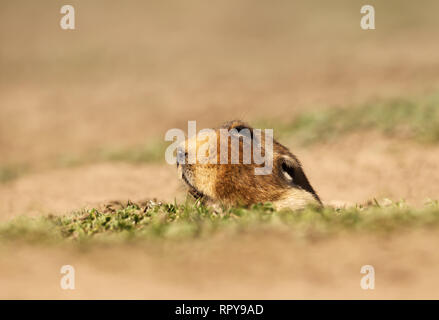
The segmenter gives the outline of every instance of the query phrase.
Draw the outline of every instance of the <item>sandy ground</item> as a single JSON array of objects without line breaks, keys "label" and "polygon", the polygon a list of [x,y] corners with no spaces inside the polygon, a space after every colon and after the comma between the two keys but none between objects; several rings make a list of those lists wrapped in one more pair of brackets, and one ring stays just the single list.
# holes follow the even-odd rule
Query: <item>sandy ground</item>
[{"label": "sandy ground", "polygon": [[[85,251],[66,246],[56,247],[4,244],[0,248],[0,298],[111,299],[304,299],[378,299],[439,298],[437,270],[439,255],[436,248],[439,239],[436,231],[421,230],[417,232],[393,234],[386,238],[374,235],[340,235],[334,238],[305,241],[281,233],[215,237],[210,240],[129,245],[111,245],[93,248]],[[426,198],[438,194],[437,149],[402,143],[397,148],[393,142],[371,135],[346,137],[335,144],[304,149],[299,153],[313,183],[325,201],[362,202],[373,197],[405,198],[417,206]],[[88,208],[112,200],[137,200],[157,197],[166,201],[181,200],[184,195],[177,180],[174,167],[166,165],[135,165],[107,163],[69,169],[62,169],[28,175],[0,188],[1,221],[22,214],[36,216],[49,213],[61,214],[82,208]],[[65,264],[74,265],[76,273],[76,290],[60,290],[60,269]],[[375,291],[365,291],[360,288],[360,267],[367,264],[374,266],[376,274]]]},{"label": "sandy ground", "polygon": [[[198,128],[205,128],[233,118],[240,118],[250,122],[266,118],[287,120],[304,110],[354,105],[372,100],[396,97],[420,97],[439,89],[439,44],[438,1],[425,1],[422,6],[399,1],[375,2],[377,30],[367,32],[359,28],[361,1],[310,2],[304,1],[281,1],[277,6],[251,1],[223,1],[208,4],[204,1],[166,2],[128,1],[120,2],[71,0],[77,11],[77,31],[64,31],[59,28],[60,4],[53,1],[17,1],[0,2],[0,166],[25,165],[31,172],[0,186],[0,222],[21,215],[63,214],[113,200],[157,198],[169,202],[183,197],[174,168],[165,164],[137,165],[110,162],[63,168],[53,167],[61,157],[80,156],[98,148],[136,146],[164,136],[167,130],[175,127],[185,129],[188,120],[197,120]],[[428,231],[395,235],[385,240],[372,236],[343,236],[313,243],[302,243],[279,234],[238,238],[212,239],[204,243],[190,242],[174,245],[99,248],[84,252],[69,248],[49,248],[3,243],[0,250],[0,298],[418,298],[437,298],[439,256],[435,247],[437,236]],[[428,198],[438,199],[439,190],[439,147],[386,138],[373,131],[342,137],[330,144],[301,147],[290,141],[283,141],[301,160],[312,183],[325,201],[364,202],[372,198],[404,199],[418,207]],[[59,267],[70,263],[77,268],[77,290],[68,293],[59,289]],[[359,289],[360,267],[365,264],[375,265],[377,274],[376,291],[369,292]]]},{"label": "sandy ground", "polygon": [[52,1],[3,1],[0,5],[0,141],[1,163],[21,163],[41,167],[49,159],[67,154],[79,154],[95,147],[138,145],[154,138],[162,139],[167,130],[175,127],[187,130],[187,120],[197,120],[198,128],[210,127],[232,118],[251,120],[265,118],[286,119],[303,110],[353,104],[379,98],[423,95],[439,88],[439,62],[437,58],[439,29],[437,21],[438,1],[425,1],[422,7],[392,0],[377,4],[377,30],[364,32],[359,26],[361,1],[335,1],[329,8],[326,2],[282,1],[277,7],[251,1],[222,1],[208,6],[201,0],[190,0],[183,5],[176,2],[165,4],[143,1],[126,1],[122,4],[108,1],[71,1],[77,8],[76,30],[70,32],[59,29],[59,4]]},{"label": "sandy ground", "polygon": [[166,201],[174,201],[174,197],[180,200],[184,191],[183,186],[179,183],[174,167],[161,165],[137,166],[122,164],[98,164],[90,166],[50,171],[26,176],[12,183],[0,187],[1,211],[7,213],[1,217],[5,219],[19,215],[31,215],[35,216],[43,214],[63,214],[74,210],[90,208],[114,200],[131,200],[135,201],[155,198]]}]

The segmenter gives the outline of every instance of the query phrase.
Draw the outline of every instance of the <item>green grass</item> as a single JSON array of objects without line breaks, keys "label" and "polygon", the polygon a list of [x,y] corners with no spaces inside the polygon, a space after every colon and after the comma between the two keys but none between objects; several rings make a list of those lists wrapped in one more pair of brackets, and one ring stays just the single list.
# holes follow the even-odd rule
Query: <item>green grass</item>
[{"label": "green grass", "polygon": [[239,234],[253,232],[263,234],[269,230],[284,232],[303,238],[320,236],[324,237],[345,232],[383,234],[388,234],[396,230],[407,230],[417,228],[439,228],[439,205],[437,201],[432,201],[419,209],[410,208],[403,203],[394,203],[385,207],[375,204],[364,207],[359,206],[347,209],[318,208],[310,207],[300,211],[292,211],[288,210],[276,211],[269,203],[265,204],[255,205],[250,208],[236,208],[226,209],[220,213],[215,212],[212,208],[191,203],[183,204],[165,204],[149,202],[143,205],[128,203],[117,208],[107,207],[101,210],[95,209],[76,212],[69,215],[32,218],[20,217],[0,225],[0,242],[15,241],[24,241],[34,243],[49,243],[72,242],[85,243],[105,241],[134,242],[142,240],[163,239],[203,239],[219,233],[226,234]]},{"label": "green grass", "polygon": [[400,99],[367,103],[359,106],[345,107],[335,107],[322,110],[305,112],[300,114],[289,122],[269,121],[259,122],[258,127],[274,128],[274,134],[278,137],[290,136],[305,144],[330,141],[351,132],[363,130],[376,130],[387,136],[412,140],[424,143],[439,143],[439,93],[425,98],[416,100]]},{"label": "green grass", "polygon": [[[135,164],[142,164],[159,163],[165,161],[165,153],[167,146],[166,142],[158,139],[154,139],[145,144],[134,147],[102,147],[85,152],[81,154],[64,154],[57,157],[46,162],[44,169],[51,168],[58,168],[75,167],[93,163],[112,162],[121,162]],[[8,164],[0,166],[0,184],[12,181],[27,173],[35,172],[42,169],[35,168],[30,162],[26,164]]]},{"label": "green grass", "polygon": [[155,140],[145,145],[134,148],[130,148],[112,149],[108,148],[104,149],[99,152],[99,160],[104,161],[117,161],[133,163],[152,163],[157,162],[164,161],[165,157],[165,152],[168,145],[162,140]]}]

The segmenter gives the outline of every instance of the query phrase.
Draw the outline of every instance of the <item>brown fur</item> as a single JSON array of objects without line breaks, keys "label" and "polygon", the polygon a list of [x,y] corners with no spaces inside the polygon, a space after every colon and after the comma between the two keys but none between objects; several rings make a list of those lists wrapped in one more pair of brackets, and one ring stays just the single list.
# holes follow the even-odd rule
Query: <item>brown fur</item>
[{"label": "brown fur", "polygon": [[[272,173],[267,175],[255,175],[254,168],[264,166],[255,164],[252,155],[251,164],[244,164],[242,153],[244,144],[242,139],[239,140],[239,148],[232,151],[230,139],[226,140],[228,152],[228,164],[220,164],[220,144],[226,142],[219,139],[220,133],[219,129],[223,128],[229,130],[234,128],[239,131],[246,128],[250,130],[253,140],[253,129],[241,121],[237,120],[228,122],[216,130],[217,142],[216,155],[209,154],[210,148],[206,154],[212,157],[217,157],[217,164],[202,163],[188,164],[177,164],[181,178],[189,188],[189,193],[196,198],[201,198],[207,202],[231,206],[240,205],[250,205],[255,203],[272,202],[278,208],[288,207],[295,209],[304,207],[307,203],[315,203],[321,205],[321,201],[309,182],[298,159],[285,147],[276,141],[273,141],[273,166]],[[198,137],[197,140],[186,140],[183,147],[186,152],[191,148],[195,147],[199,153],[202,145],[209,142]],[[239,152],[239,164],[231,164],[232,152]],[[260,140],[263,147],[265,142],[263,132]],[[263,155],[266,151],[262,147]]]}]

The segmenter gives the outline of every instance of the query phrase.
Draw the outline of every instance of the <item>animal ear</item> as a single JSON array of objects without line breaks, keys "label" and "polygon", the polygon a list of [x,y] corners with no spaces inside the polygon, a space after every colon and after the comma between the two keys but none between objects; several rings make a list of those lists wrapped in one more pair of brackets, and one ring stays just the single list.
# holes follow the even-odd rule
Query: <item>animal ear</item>
[{"label": "animal ear", "polygon": [[304,172],[299,161],[295,158],[286,157],[282,157],[279,161],[280,161],[280,167],[281,173],[286,180],[293,185],[311,193],[320,203],[320,200],[317,194],[314,190]]}]

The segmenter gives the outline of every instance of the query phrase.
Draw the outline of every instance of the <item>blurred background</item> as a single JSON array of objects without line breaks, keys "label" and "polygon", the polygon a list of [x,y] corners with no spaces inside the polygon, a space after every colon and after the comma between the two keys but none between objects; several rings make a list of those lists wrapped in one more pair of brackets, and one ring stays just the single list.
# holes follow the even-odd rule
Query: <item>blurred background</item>
[{"label": "blurred background", "polygon": [[[421,205],[427,198],[437,196],[438,180],[436,140],[427,144],[400,133],[415,120],[417,111],[405,113],[403,128],[389,135],[378,128],[381,122],[379,107],[397,99],[410,106],[435,97],[439,82],[438,1],[331,1],[204,1],[69,1],[76,13],[76,30],[61,30],[60,1],[1,1],[0,8],[0,176],[0,201],[5,216],[20,213],[61,212],[86,205],[114,199],[157,198],[170,201],[181,195],[173,168],[165,163],[163,153],[164,133],[171,128],[186,129],[188,120],[196,120],[199,129],[214,126],[233,118],[240,118],[254,125],[269,123],[274,126],[276,136],[301,159],[311,180],[323,198],[328,201],[364,202],[374,197],[400,199]],[[367,103],[378,113],[364,130],[345,130],[334,139],[324,139],[327,132],[318,129],[335,120],[327,111],[336,108],[363,110],[349,116],[355,129],[358,119],[368,115]],[[314,121],[308,132],[318,138],[316,143],[300,143],[293,134],[277,135],[277,127],[296,128],[295,118],[311,113]],[[362,30],[360,9],[365,3],[375,6],[376,30]],[[438,115],[430,105],[428,114],[421,115],[424,122]]]}]

